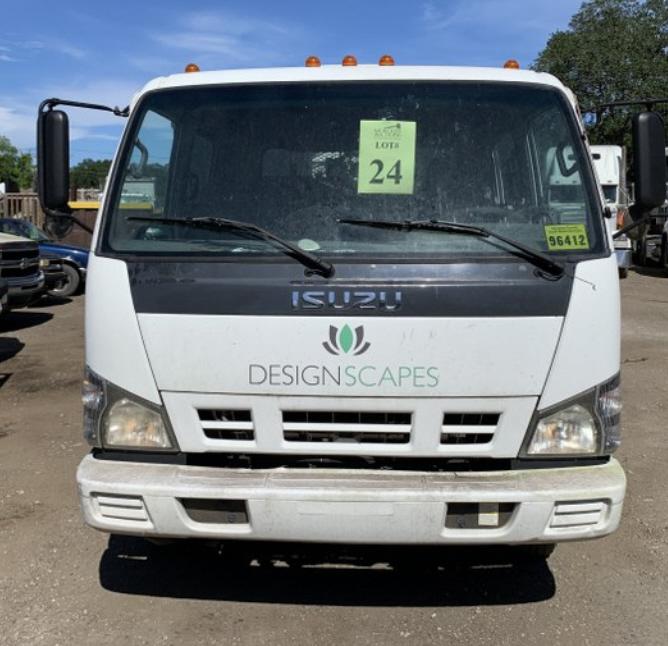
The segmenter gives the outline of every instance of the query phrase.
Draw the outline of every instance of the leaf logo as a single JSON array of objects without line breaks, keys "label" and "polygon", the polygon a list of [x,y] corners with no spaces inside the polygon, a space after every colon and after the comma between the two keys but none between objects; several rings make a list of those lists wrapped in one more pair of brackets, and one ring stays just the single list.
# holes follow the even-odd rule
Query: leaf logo
[{"label": "leaf logo", "polygon": [[351,354],[355,356],[365,353],[370,348],[370,343],[364,341],[364,326],[359,326],[353,330],[347,323],[343,327],[339,328],[330,325],[329,330],[329,337],[328,341],[323,342],[323,346],[331,355]]}]

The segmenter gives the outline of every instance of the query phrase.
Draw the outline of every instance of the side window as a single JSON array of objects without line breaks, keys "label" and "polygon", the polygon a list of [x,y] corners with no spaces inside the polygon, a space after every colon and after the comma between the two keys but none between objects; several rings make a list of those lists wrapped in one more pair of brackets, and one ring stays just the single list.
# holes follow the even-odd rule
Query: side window
[{"label": "side window", "polygon": [[134,143],[132,154],[125,173],[120,200],[120,209],[145,210],[154,213],[162,212],[165,205],[168,174],[174,138],[173,122],[150,110],[145,116]]}]

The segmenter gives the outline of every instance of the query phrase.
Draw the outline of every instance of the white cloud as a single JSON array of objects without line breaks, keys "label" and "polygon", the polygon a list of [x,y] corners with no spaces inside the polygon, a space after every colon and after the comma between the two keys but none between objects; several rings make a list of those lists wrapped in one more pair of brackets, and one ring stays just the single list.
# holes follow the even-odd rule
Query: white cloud
[{"label": "white cloud", "polygon": [[5,62],[11,63],[15,62],[19,62],[19,59],[17,59],[13,57],[8,54],[2,53],[0,53],[0,61]]},{"label": "white cloud", "polygon": [[300,37],[300,28],[260,19],[245,18],[218,12],[191,12],[180,19],[181,28],[151,33],[150,37],[155,42],[166,47],[181,49],[192,53],[215,58],[217,62],[242,62],[246,64],[274,60],[280,56],[282,51],[289,51],[293,42]]}]

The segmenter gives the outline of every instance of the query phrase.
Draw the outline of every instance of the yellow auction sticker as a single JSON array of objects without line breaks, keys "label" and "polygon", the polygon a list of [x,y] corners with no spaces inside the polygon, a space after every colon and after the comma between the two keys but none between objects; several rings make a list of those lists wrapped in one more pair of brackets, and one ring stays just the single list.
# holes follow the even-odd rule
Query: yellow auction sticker
[{"label": "yellow auction sticker", "polygon": [[359,149],[358,193],[387,194],[412,194],[414,189],[416,133],[416,123],[408,121],[362,120],[360,124]]},{"label": "yellow auction sticker", "polygon": [[586,226],[583,224],[564,224],[560,225],[545,225],[545,234],[549,251],[575,250],[588,250],[590,247],[587,234]]}]

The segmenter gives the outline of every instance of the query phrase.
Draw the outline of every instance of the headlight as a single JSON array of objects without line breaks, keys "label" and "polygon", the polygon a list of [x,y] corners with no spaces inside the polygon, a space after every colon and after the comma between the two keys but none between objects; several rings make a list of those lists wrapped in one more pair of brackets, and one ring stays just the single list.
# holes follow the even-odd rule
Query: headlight
[{"label": "headlight", "polygon": [[545,411],[538,411],[533,422],[524,451],[524,456],[552,456],[563,457],[568,456],[599,455],[612,453],[620,444],[620,422],[621,404],[619,376],[572,400],[561,404]]},{"label": "headlight", "polygon": [[160,413],[127,398],[122,398],[114,403],[105,414],[103,420],[103,445],[111,447],[122,447],[167,449],[173,448]]},{"label": "headlight", "polygon": [[40,258],[39,261],[39,267],[43,269],[49,267],[50,263],[50,260],[47,258]]},{"label": "headlight", "polygon": [[105,381],[88,369],[83,386],[82,397],[84,408],[84,436],[91,445],[98,447],[149,450],[176,450],[176,443],[172,438],[172,433],[162,407],[143,400]]}]

